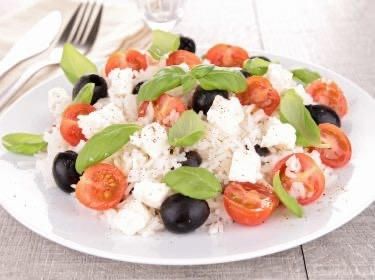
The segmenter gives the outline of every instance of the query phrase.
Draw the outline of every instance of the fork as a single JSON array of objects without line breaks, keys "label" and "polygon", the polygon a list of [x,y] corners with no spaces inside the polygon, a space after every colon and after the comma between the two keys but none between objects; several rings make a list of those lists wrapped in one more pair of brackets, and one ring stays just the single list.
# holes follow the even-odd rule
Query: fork
[{"label": "fork", "polygon": [[60,60],[63,50],[64,43],[72,43],[81,53],[86,54],[91,50],[97,36],[103,11],[103,4],[100,4],[100,7],[93,22],[89,28],[90,21],[92,21],[96,3],[85,2],[87,3],[80,3],[71,17],[57,41],[54,47],[47,58],[32,65],[9,87],[0,95],[0,109],[9,102],[18,90],[30,79],[38,72],[45,67],[58,64]]}]

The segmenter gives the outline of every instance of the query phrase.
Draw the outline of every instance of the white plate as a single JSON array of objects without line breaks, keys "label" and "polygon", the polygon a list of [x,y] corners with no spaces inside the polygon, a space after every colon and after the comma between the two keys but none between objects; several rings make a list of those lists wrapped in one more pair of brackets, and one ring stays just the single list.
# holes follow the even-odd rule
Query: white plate
[{"label": "white plate", "polygon": [[[288,58],[257,52],[268,56],[288,67],[306,67],[316,70],[326,77],[337,82],[345,93],[349,102],[349,113],[343,121],[343,127],[348,134],[352,143],[353,155],[349,166],[340,171],[340,185],[336,188],[327,190],[325,195],[315,204],[305,207],[305,216],[301,219],[295,218],[284,210],[279,210],[263,225],[256,227],[245,227],[234,225],[226,228],[223,234],[212,237],[203,231],[185,235],[177,235],[165,233],[146,238],[140,237],[127,237],[112,231],[89,210],[83,209],[73,198],[60,191],[56,187],[48,188],[44,186],[40,177],[35,175],[32,170],[19,168],[17,162],[26,160],[34,161],[21,156],[12,155],[0,149],[0,182],[1,186],[0,199],[1,205],[18,221],[35,232],[64,246],[86,253],[111,259],[139,263],[170,265],[185,265],[219,263],[254,258],[288,249],[317,238],[337,228],[352,219],[373,202],[375,198],[375,189],[373,185],[373,165],[375,136],[373,122],[375,115],[374,101],[365,91],[341,76],[324,68],[306,63],[301,63]],[[16,131],[42,132],[51,125],[47,106],[47,92],[50,88],[58,86],[63,87],[70,91],[71,87],[64,77],[60,75],[28,93],[0,116],[0,135]]]}]

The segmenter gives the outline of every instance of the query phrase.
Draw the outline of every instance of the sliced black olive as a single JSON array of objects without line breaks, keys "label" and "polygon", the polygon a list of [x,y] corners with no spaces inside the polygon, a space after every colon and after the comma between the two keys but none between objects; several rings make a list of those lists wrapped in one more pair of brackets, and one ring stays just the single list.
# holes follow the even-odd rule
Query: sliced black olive
[{"label": "sliced black olive", "polygon": [[144,81],[137,83],[133,89],[132,93],[133,95],[137,95],[139,91],[141,86],[146,82]]},{"label": "sliced black olive", "polygon": [[254,148],[256,152],[259,156],[268,156],[270,154],[270,150],[266,147],[262,147],[258,144],[257,143],[254,147]]},{"label": "sliced black olive", "polygon": [[180,36],[180,43],[179,50],[183,50],[190,51],[190,52],[195,53],[196,49],[196,46],[194,40],[188,37],[182,36]]},{"label": "sliced black olive", "polygon": [[270,62],[272,61],[268,58],[264,56],[252,56],[251,59],[257,58]]},{"label": "sliced black olive", "polygon": [[212,104],[216,96],[219,95],[223,97],[228,99],[229,97],[228,92],[224,90],[205,90],[198,86],[192,98],[192,107],[194,111],[198,113],[201,111],[206,115]]},{"label": "sliced black olive", "polygon": [[194,199],[180,194],[174,194],[166,199],[163,203],[160,210],[162,220],[166,228],[170,231],[176,233],[187,233],[193,231],[201,226],[207,219],[210,213],[210,210],[207,202],[203,200]]},{"label": "sliced black olive", "polygon": [[91,75],[85,75],[81,77],[75,85],[73,89],[73,99],[77,96],[79,92],[85,85],[89,83],[93,83],[95,84],[93,97],[91,103],[91,105],[95,104],[100,98],[103,98],[108,97],[108,87],[106,82],[105,79],[98,75],[94,74],[89,74]]},{"label": "sliced black olive", "polygon": [[66,151],[57,154],[54,159],[52,171],[54,179],[58,187],[65,192],[70,193],[76,191],[70,185],[78,183],[80,176],[77,172],[75,168],[75,164],[78,154],[72,151]]},{"label": "sliced black olive", "polygon": [[307,105],[306,107],[309,112],[316,123],[316,124],[329,123],[336,125],[337,127],[341,127],[341,122],[340,118],[336,112],[331,108],[327,106],[318,104],[319,105]]},{"label": "sliced black olive", "polygon": [[202,161],[202,159],[199,153],[195,151],[190,151],[186,153],[186,160],[182,162],[181,163],[182,166],[198,167],[201,165]]}]

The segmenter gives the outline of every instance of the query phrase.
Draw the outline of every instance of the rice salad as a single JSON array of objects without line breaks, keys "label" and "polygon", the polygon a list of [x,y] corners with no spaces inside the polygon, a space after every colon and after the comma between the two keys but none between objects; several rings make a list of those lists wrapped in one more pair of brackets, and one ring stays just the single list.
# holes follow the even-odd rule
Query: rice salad
[{"label": "rice salad", "polygon": [[[175,233],[185,233],[200,229],[212,234],[224,232],[227,225],[234,222],[246,226],[255,226],[264,223],[281,204],[297,217],[303,216],[303,206],[319,200],[326,189],[334,187],[337,183],[336,169],[344,166],[349,162],[351,154],[350,142],[341,128],[341,120],[348,110],[345,96],[336,84],[323,78],[317,73],[308,69],[287,69],[280,64],[265,57],[254,57],[242,48],[226,44],[218,44],[208,50],[202,58],[195,55],[195,42],[190,38],[155,30],[152,45],[147,51],[130,49],[110,55],[103,70],[97,69],[95,65],[70,45],[65,45],[61,66],[68,79],[73,85],[73,95],[62,88],[53,88],[48,93],[48,105],[53,121],[52,126],[41,135],[23,133],[40,140],[41,146],[27,146],[27,152],[13,149],[10,139],[17,134],[3,136],[3,145],[10,151],[34,155],[37,159],[36,167],[44,177],[46,185],[56,187],[76,197],[78,203],[99,213],[111,228],[126,235],[148,236],[166,230]],[[80,65],[80,70],[71,67],[67,60],[71,60]]]}]

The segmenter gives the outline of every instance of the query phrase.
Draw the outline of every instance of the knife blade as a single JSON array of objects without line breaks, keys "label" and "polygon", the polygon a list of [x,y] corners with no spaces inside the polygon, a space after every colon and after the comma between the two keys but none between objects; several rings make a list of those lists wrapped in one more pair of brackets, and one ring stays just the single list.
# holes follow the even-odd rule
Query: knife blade
[{"label": "knife blade", "polygon": [[0,78],[13,67],[22,61],[26,59],[36,55],[42,52],[48,48],[58,33],[60,29],[62,21],[62,17],[59,11],[56,10],[51,12],[46,16],[39,21],[27,32],[15,43],[9,51],[3,58],[0,62]]}]

